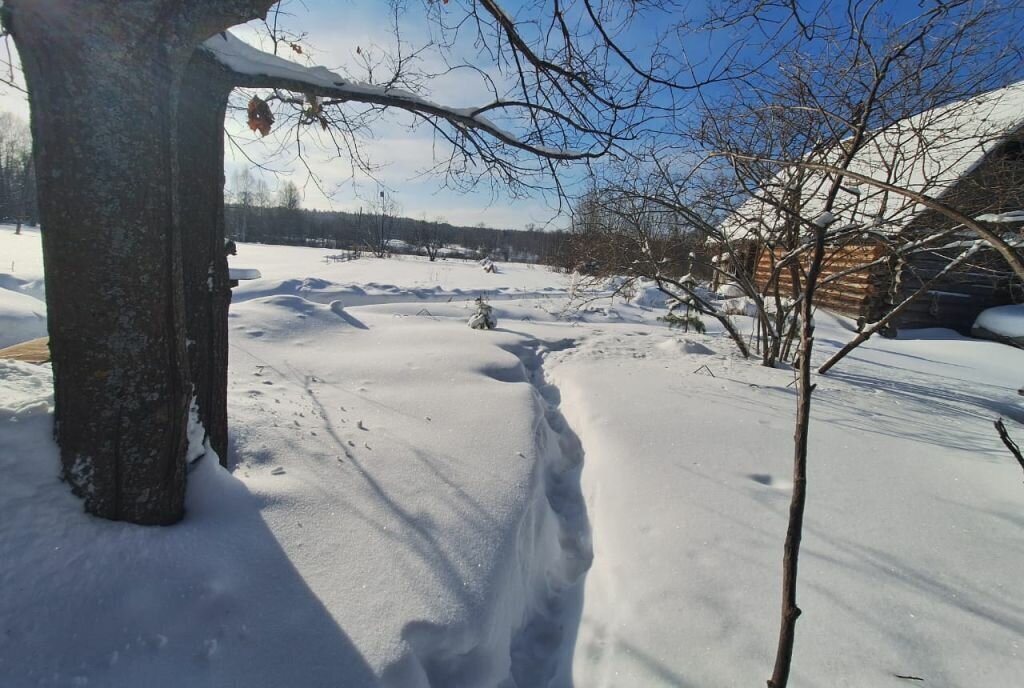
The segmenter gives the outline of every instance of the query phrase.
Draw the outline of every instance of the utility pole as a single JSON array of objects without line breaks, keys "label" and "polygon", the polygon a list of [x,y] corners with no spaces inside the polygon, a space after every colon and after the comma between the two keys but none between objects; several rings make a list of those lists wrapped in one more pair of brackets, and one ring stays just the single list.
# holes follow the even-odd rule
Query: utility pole
[{"label": "utility pole", "polygon": [[383,190],[379,191],[380,203],[380,223],[379,238],[380,244],[379,249],[384,254],[387,243],[384,234],[384,222],[385,200],[385,194]]}]

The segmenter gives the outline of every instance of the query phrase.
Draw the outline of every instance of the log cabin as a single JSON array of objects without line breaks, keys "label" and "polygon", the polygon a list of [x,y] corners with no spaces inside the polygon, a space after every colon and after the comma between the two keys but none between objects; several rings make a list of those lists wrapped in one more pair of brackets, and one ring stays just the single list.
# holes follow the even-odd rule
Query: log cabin
[{"label": "log cabin", "polygon": [[[1024,302],[1024,286],[995,251],[966,228],[902,195],[845,178],[840,186],[828,230],[829,247],[817,300],[820,306],[868,323],[877,321],[910,296],[922,292],[890,323],[896,328],[946,327],[968,334],[977,315],[987,307]],[[871,133],[848,167],[852,172],[939,200],[982,222],[1015,247],[1024,247],[1024,217],[1011,212],[1024,208],[1024,82],[917,114]],[[785,167],[756,191],[720,224],[719,280],[733,271],[744,271],[764,293],[794,294],[800,287],[802,271],[799,261],[784,259],[808,239],[807,228],[823,211],[833,176],[795,166]],[[817,159],[836,162],[842,141]]]}]

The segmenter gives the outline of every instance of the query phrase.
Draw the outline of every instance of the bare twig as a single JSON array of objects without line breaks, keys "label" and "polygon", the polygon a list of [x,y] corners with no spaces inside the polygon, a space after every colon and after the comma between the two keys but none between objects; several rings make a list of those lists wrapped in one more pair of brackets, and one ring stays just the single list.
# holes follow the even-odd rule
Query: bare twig
[{"label": "bare twig", "polygon": [[1007,448],[1014,456],[1020,464],[1022,469],[1024,469],[1024,456],[1020,448],[1010,436],[1003,422],[1002,418],[998,418],[993,424],[1002,441]]}]

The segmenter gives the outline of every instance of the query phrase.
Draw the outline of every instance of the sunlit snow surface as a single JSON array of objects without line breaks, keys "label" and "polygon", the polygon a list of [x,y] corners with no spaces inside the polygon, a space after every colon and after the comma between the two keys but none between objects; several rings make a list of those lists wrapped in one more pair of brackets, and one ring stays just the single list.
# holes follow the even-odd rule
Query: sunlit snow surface
[{"label": "sunlit snow surface", "polygon": [[[760,686],[769,676],[776,639],[782,548],[791,482],[793,374],[741,360],[713,322],[706,336],[671,332],[655,319],[664,309],[597,300],[578,313],[564,309],[573,281],[542,268],[503,263],[493,275],[471,262],[403,258],[326,262],[331,250],[239,244],[234,263],[263,273],[236,289],[230,317],[231,473],[204,457],[189,474],[187,519],[172,528],[142,528],[92,519],[58,479],[49,368],[0,362],[0,686],[580,686]],[[990,427],[1000,414],[1021,440],[1023,351],[934,329],[867,344],[817,381],[795,665],[792,686],[904,685],[897,673],[942,686],[1016,685],[1024,672],[1024,608],[1020,603],[1022,475]],[[0,228],[0,317],[26,323],[24,297],[41,302],[38,232]],[[849,322],[821,313],[816,333],[821,357],[853,336]],[[494,304],[500,328],[476,332],[465,325],[481,292]]]},{"label": "sunlit snow surface", "polygon": [[987,309],[980,314],[976,320],[974,327],[983,329],[998,336],[1013,339],[1024,341],[1024,304],[1000,306]]}]

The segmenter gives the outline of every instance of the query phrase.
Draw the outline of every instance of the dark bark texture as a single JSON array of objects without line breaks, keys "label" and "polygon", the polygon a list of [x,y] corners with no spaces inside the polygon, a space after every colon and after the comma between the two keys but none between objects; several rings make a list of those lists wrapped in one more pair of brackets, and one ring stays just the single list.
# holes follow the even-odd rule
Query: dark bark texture
[{"label": "dark bark texture", "polygon": [[227,313],[231,297],[225,246],[224,214],[223,125],[227,101],[232,87],[229,75],[202,51],[197,51],[189,65],[183,81],[178,121],[178,166],[184,172],[178,179],[179,212],[178,218],[183,244],[182,258],[185,300],[188,361],[199,415],[212,448],[217,453],[222,464],[227,466],[227,388],[228,346]]},{"label": "dark bark texture", "polygon": [[815,228],[814,247],[804,286],[803,299],[800,305],[800,342],[798,378],[798,400],[794,438],[793,491],[791,499],[787,532],[784,546],[782,602],[779,639],[772,677],[767,682],[768,688],[786,688],[789,679],[795,641],[796,622],[802,612],[797,603],[798,564],[802,537],[803,519],[806,501],[808,439],[809,435],[811,399],[815,386],[811,381],[811,356],[813,349],[814,326],[813,321],[815,294],[825,253],[825,228]]},{"label": "dark bark texture", "polygon": [[181,56],[159,36],[133,25],[139,16],[99,16],[104,9],[80,4],[55,7],[44,3],[19,5],[12,22],[30,91],[34,153],[37,166],[49,329],[55,384],[56,429],[65,478],[90,512],[103,517],[150,524],[172,523],[183,514],[185,436],[189,395],[183,354],[180,249],[172,221],[170,139]]},{"label": "dark bark texture", "polygon": [[177,179],[179,175],[177,112],[181,81],[195,47],[209,35],[263,13],[271,3],[263,0],[163,1],[8,0],[3,17],[19,49],[29,93],[34,156],[37,173],[49,326],[55,385],[55,435],[60,446],[64,477],[94,515],[143,524],[169,524],[181,519],[184,510],[186,430],[191,388],[185,346],[185,317]]}]

